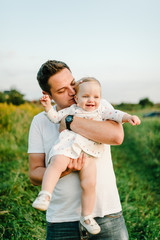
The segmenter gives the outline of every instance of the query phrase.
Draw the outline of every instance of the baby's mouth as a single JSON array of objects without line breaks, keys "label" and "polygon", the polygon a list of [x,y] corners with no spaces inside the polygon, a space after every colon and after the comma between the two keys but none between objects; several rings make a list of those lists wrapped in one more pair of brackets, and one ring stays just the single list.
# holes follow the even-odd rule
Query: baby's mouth
[{"label": "baby's mouth", "polygon": [[94,107],[96,105],[92,104],[86,104],[87,107]]}]

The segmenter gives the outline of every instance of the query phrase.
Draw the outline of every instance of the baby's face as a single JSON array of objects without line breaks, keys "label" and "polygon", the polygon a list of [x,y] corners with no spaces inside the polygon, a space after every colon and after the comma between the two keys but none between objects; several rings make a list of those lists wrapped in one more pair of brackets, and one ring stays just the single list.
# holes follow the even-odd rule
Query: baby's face
[{"label": "baby's face", "polygon": [[93,111],[99,107],[101,96],[101,88],[98,83],[94,82],[84,82],[79,85],[79,90],[76,96],[75,97],[76,103],[77,101],[77,106],[81,107],[83,110],[88,111]]}]

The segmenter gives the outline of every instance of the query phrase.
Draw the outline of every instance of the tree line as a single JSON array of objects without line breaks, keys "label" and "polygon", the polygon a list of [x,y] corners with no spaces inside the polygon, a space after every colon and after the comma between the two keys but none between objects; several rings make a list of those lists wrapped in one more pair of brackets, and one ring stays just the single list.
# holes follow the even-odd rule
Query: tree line
[{"label": "tree line", "polygon": [[[28,101],[24,99],[24,97],[25,95],[21,93],[17,90],[15,89],[11,89],[11,90],[0,92],[0,103],[2,103],[6,102],[7,104],[20,105],[26,102],[27,101],[28,103]],[[154,105],[153,102],[151,102],[148,98],[144,98],[139,101],[138,105],[142,106],[140,107],[152,106]],[[125,103],[122,103],[117,106],[122,107],[123,107],[129,104]],[[134,104],[130,104],[128,105],[132,105]]]},{"label": "tree line", "polygon": [[12,90],[0,92],[0,103],[5,103],[5,102],[9,104],[12,103],[14,105],[20,105],[24,103],[25,102],[24,97],[25,95],[21,93],[18,90],[14,89],[10,89]]}]

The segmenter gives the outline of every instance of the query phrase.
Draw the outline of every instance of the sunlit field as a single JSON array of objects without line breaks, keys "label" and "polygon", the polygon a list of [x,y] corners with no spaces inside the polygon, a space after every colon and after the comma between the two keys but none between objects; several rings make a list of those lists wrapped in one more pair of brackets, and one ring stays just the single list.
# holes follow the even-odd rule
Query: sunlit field
[{"label": "sunlit field", "polygon": [[[130,239],[136,240],[141,239],[156,240],[160,239],[160,189],[160,118],[156,117],[148,118],[143,118],[143,114],[155,110],[160,111],[160,107],[155,107],[141,109],[140,106],[129,112],[136,114],[140,117],[142,122],[140,126],[134,127],[128,124],[124,124],[125,138],[123,144],[119,146],[112,146],[112,152],[113,162],[117,180],[117,184],[122,202],[124,216],[129,233]],[[29,126],[34,115],[43,110],[39,104],[27,104],[16,106],[4,104],[0,104],[0,174],[1,178],[0,185],[0,239],[11,240],[45,239],[46,230],[45,213],[33,209],[31,205],[37,194],[40,188],[32,185],[29,180],[28,175],[28,156],[27,151]]]}]

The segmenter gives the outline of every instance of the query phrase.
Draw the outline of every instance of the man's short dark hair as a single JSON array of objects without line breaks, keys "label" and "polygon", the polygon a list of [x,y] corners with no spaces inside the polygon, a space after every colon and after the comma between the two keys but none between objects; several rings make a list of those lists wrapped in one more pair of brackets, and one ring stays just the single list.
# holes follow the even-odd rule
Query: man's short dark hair
[{"label": "man's short dark hair", "polygon": [[50,87],[48,83],[49,78],[59,72],[65,68],[66,68],[70,71],[71,71],[67,64],[63,63],[65,62],[53,60],[49,60],[43,64],[42,65],[39,70],[37,74],[37,79],[40,86],[42,90],[50,94],[51,94],[50,89]]}]

